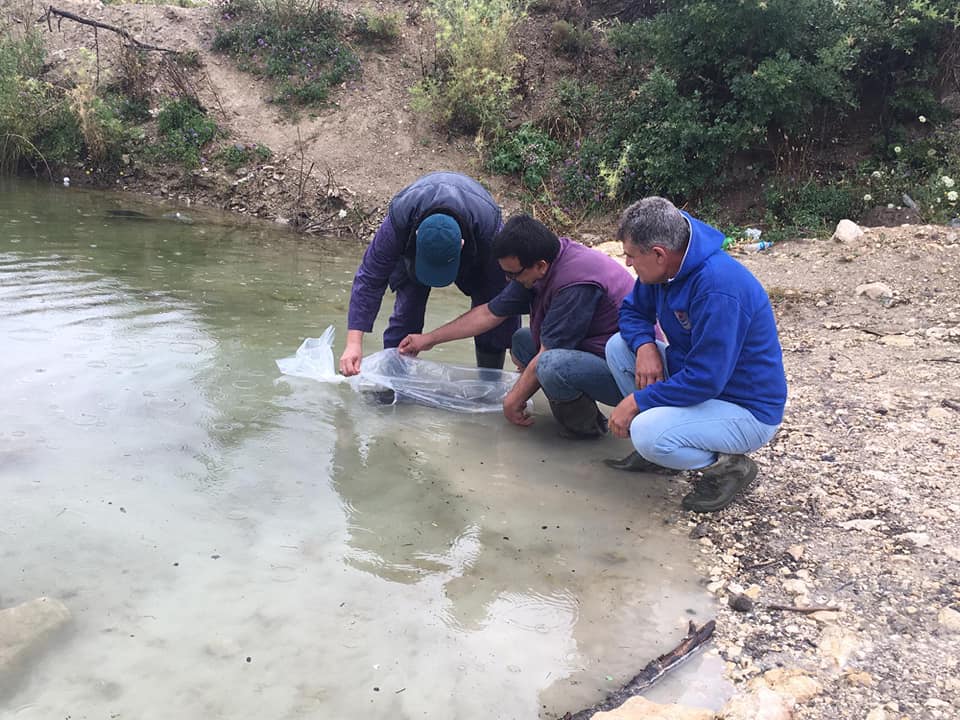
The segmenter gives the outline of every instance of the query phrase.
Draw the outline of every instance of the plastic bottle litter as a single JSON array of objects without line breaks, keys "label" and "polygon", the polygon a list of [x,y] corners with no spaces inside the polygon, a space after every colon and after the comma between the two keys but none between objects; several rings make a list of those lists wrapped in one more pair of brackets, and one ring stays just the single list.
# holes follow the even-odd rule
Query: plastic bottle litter
[{"label": "plastic bottle litter", "polygon": [[743,233],[746,238],[754,241],[758,241],[762,234],[762,230],[755,228],[746,228]]},{"label": "plastic bottle litter", "polygon": [[721,248],[725,250],[729,249],[735,242],[733,238],[729,236],[725,236]]},{"label": "plastic bottle litter", "polygon": [[750,252],[759,252],[767,249],[771,247],[774,243],[771,241],[757,241],[759,242],[750,243],[744,246],[744,249]]},{"label": "plastic bottle litter", "polygon": [[904,193],[901,199],[902,199],[903,205],[913,210],[917,210],[919,209],[917,204],[908,194]]}]

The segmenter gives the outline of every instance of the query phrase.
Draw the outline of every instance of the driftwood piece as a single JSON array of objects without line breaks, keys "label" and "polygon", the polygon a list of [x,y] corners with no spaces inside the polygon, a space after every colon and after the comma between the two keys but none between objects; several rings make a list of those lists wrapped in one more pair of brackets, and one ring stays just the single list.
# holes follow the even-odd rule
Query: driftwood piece
[{"label": "driftwood piece", "polygon": [[711,638],[715,628],[715,621],[711,620],[698,629],[691,620],[687,634],[676,647],[647,664],[643,670],[620,689],[612,693],[599,704],[572,714],[567,712],[561,720],[587,720],[599,711],[608,711],[618,707],[631,698],[639,694],[652,685],[670,670],[681,663]]},{"label": "driftwood piece", "polygon": [[178,51],[165,48],[141,42],[135,38],[125,29],[80,16],[65,10],[49,6],[43,15],[36,22],[45,22],[52,33],[52,21],[55,17],[59,29],[63,19],[67,19],[94,28],[94,30],[101,29],[116,33],[138,49],[155,51],[170,54],[178,54]]}]

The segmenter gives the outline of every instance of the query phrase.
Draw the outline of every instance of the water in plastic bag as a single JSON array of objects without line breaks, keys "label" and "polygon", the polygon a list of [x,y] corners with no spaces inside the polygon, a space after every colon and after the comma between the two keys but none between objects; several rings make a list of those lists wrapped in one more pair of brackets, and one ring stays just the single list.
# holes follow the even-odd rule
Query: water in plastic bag
[{"label": "water in plastic bag", "polygon": [[[351,385],[355,390],[366,393],[381,393],[386,390],[393,391],[394,402],[412,402],[449,411],[468,413],[501,411],[503,398],[517,380],[519,374],[498,370],[449,365],[402,355],[395,349],[386,349],[363,358],[360,375],[349,379]],[[295,356],[275,361],[281,372],[288,375],[309,378],[324,382],[342,382],[348,380],[335,372],[333,355],[334,329],[332,325],[318,338],[308,338],[302,343]]]}]

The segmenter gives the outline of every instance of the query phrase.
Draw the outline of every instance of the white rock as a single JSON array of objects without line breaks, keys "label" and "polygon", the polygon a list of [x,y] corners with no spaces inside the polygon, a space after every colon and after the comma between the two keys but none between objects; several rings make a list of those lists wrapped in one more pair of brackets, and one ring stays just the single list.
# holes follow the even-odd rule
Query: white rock
[{"label": "white rock", "polygon": [[923,532],[909,532],[907,533],[903,533],[896,536],[899,539],[905,540],[919,547],[925,547],[931,544],[930,538],[928,534]]},{"label": "white rock", "polygon": [[958,612],[949,607],[943,607],[938,614],[938,620],[941,626],[942,627],[950,632],[956,633],[960,633],[960,612]]},{"label": "white rock", "polygon": [[880,282],[874,282],[858,285],[855,289],[856,296],[866,295],[870,300],[880,300],[893,298],[894,294],[893,290],[885,284]]},{"label": "white rock", "polygon": [[831,239],[836,242],[840,243],[855,242],[860,240],[864,235],[863,230],[855,223],[848,219],[842,219],[839,222]]}]

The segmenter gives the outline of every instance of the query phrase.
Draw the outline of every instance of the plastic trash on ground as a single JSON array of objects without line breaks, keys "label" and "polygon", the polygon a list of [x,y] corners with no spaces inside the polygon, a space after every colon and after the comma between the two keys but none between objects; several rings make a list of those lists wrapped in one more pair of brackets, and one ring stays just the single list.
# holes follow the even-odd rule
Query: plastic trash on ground
[{"label": "plastic trash on ground", "polygon": [[[488,369],[450,365],[402,355],[395,349],[388,349],[363,357],[360,375],[349,379],[351,386],[359,392],[378,394],[387,390],[393,391],[395,402],[411,402],[431,407],[462,413],[501,412],[504,397],[519,377],[517,373]],[[342,382],[348,379],[335,373],[333,352],[334,328],[330,325],[320,338],[308,338],[302,343],[295,356],[275,361],[281,372],[287,375],[309,378],[323,382]]]}]

